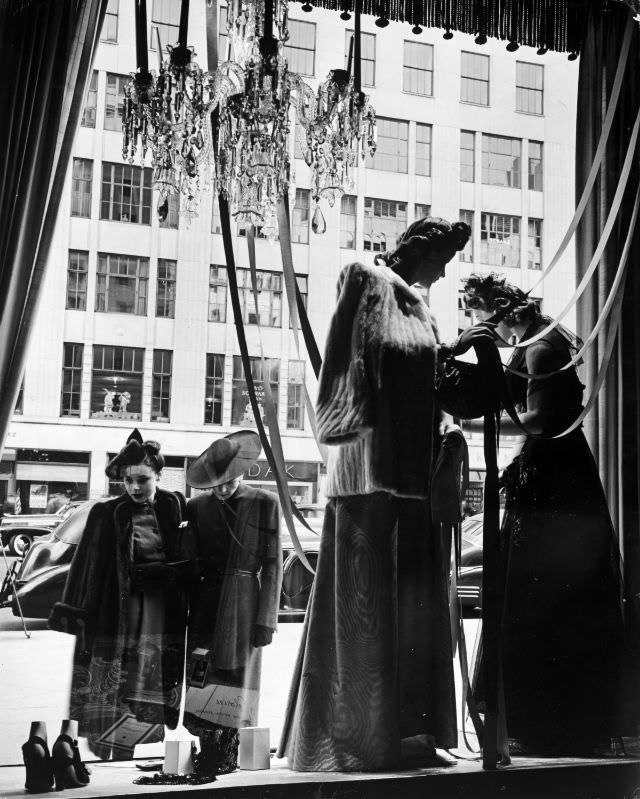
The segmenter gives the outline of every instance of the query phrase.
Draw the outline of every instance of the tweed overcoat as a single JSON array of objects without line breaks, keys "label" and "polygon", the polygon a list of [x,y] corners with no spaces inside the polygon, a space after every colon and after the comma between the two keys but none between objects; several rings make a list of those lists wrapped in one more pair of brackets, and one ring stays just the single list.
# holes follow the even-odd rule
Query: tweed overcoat
[{"label": "tweed overcoat", "polygon": [[[54,606],[49,622],[50,628],[70,632],[77,631],[77,620],[84,620],[84,631],[76,636],[70,704],[70,718],[79,720],[79,735],[95,739],[130,709],[126,707],[123,662],[127,636],[128,605],[132,591],[133,548],[132,513],[135,504],[124,494],[119,497],[95,504],[91,510],[81,539],[72,561],[62,600]],[[173,726],[177,723],[176,700],[181,692],[187,617],[187,585],[190,575],[188,565],[176,583],[166,587],[165,616],[163,626],[165,633],[162,645],[164,705],[153,707],[153,721]],[[171,492],[157,488],[155,510],[168,562],[182,561],[193,562],[194,551],[190,541],[190,530],[180,527],[183,517],[184,498]],[[63,617],[70,623],[67,629],[60,622]]]},{"label": "tweed overcoat", "polygon": [[[210,493],[201,494],[187,501],[187,515],[196,537],[199,570],[202,575],[202,582],[194,604],[189,633],[189,648],[202,647],[211,651],[211,666],[215,669],[232,670],[244,668],[251,654],[253,629],[256,624],[276,630],[282,575],[282,560],[280,534],[280,513],[278,499],[273,493],[241,483],[235,493],[237,517],[232,531],[228,530],[218,500]],[[229,551],[226,563],[217,562],[214,553],[213,540],[221,535],[229,539]]]}]

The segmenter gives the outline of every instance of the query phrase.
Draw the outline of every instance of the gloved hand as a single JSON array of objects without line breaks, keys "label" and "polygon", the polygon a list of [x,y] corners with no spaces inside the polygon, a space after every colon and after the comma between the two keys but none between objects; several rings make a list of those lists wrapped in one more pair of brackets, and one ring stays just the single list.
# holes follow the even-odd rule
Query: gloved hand
[{"label": "gloved hand", "polygon": [[253,631],[253,638],[252,643],[254,647],[263,647],[271,644],[274,632],[274,630],[265,626],[255,624]]},{"label": "gloved hand", "polygon": [[149,563],[139,564],[134,567],[133,578],[135,581],[144,583],[148,581],[159,582],[166,584],[173,584],[176,582],[178,575],[177,569],[169,564],[161,562],[151,562]]},{"label": "gloved hand", "polygon": [[482,322],[465,329],[451,346],[452,354],[459,355],[466,352],[478,343],[492,341],[496,341],[496,325],[491,323]]}]

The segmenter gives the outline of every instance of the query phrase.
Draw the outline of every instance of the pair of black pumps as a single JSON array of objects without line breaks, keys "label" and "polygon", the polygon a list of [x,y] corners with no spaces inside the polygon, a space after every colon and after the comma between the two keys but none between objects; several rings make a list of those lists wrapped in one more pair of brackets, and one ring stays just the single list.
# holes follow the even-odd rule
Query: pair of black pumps
[{"label": "pair of black pumps", "polygon": [[77,740],[67,734],[61,733],[56,740],[50,753],[46,739],[32,732],[28,740],[22,747],[23,758],[26,769],[25,789],[32,793],[43,793],[53,790],[55,782],[55,789],[59,791],[66,789],[84,787],[90,783],[90,773],[82,761],[79,752]]}]

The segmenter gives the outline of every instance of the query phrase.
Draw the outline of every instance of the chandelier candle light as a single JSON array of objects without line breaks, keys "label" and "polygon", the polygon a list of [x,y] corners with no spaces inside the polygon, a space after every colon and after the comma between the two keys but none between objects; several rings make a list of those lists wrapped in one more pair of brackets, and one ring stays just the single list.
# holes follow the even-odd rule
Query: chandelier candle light
[{"label": "chandelier candle light", "polygon": [[158,216],[163,222],[169,211],[169,195],[181,195],[181,213],[190,219],[195,215],[201,188],[211,186],[228,201],[233,215],[241,222],[261,226],[264,233],[276,234],[276,202],[292,188],[289,109],[294,106],[306,133],[305,161],[312,171],[312,196],[316,203],[312,226],[315,233],[323,233],[327,226],[318,204],[324,198],[331,204],[353,185],[352,171],[366,151],[375,152],[375,114],[360,86],[360,0],[356,4],[355,35],[351,46],[348,68],[332,70],[316,92],[297,75],[289,72],[283,48],[287,40],[288,0],[230,0],[228,26],[233,60],[224,61],[214,73],[203,71],[194,60],[195,50],[186,46],[189,0],[182,0],[178,44],[167,47],[170,58],[160,63],[158,73],[147,70],[146,0],[136,0],[136,36],[138,69],[125,89],[123,112],[123,157],[132,164],[139,150],[143,161],[148,153],[152,162],[154,187],[159,191]]}]

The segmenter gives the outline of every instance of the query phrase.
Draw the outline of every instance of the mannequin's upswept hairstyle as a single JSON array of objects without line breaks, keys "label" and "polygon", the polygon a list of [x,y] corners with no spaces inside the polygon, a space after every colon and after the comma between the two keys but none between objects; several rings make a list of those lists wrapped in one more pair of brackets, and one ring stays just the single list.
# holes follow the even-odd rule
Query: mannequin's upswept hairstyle
[{"label": "mannequin's upswept hairstyle", "polygon": [[464,298],[466,307],[473,309],[483,306],[487,311],[491,312],[509,309],[504,319],[507,324],[513,324],[518,321],[526,324],[533,321],[540,316],[540,311],[535,301],[531,300],[527,294],[514,284],[508,282],[504,276],[492,272],[486,275],[477,273],[473,273],[463,281]]},{"label": "mannequin's upswept hairstyle", "polygon": [[424,217],[410,224],[400,237],[396,249],[378,254],[375,261],[384,263],[388,266],[395,261],[400,261],[410,252],[415,252],[416,248],[438,252],[453,249],[457,251],[463,250],[471,235],[471,229],[467,223],[459,221],[452,224],[445,219],[437,217]]}]

